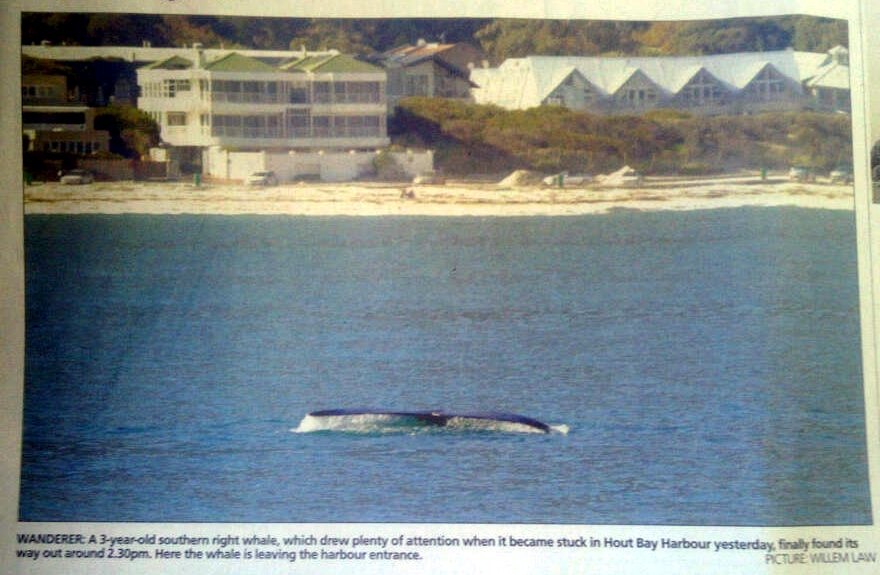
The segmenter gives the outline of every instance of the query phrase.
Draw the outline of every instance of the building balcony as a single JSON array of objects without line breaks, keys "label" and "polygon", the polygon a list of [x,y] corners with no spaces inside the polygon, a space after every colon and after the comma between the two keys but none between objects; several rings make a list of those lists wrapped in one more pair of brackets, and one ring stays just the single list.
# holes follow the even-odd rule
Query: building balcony
[{"label": "building balcony", "polygon": [[221,136],[205,136],[198,142],[187,144],[206,147],[215,146],[245,150],[260,150],[276,148],[335,151],[357,149],[373,149],[387,146],[390,141],[387,136],[342,137],[298,137],[294,136],[273,138],[269,137],[258,138],[238,137],[229,135]]},{"label": "building balcony", "polygon": [[289,103],[289,97],[282,94],[260,94],[232,92],[210,92],[205,99],[213,103],[226,103],[252,105],[255,104],[285,104]]}]

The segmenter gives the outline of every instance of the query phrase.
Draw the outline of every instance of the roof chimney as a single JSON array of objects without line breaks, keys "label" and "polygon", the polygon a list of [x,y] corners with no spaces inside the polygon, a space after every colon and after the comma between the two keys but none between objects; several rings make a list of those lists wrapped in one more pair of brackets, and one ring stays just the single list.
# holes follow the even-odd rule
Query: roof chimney
[{"label": "roof chimney", "polygon": [[203,68],[205,64],[205,56],[203,48],[201,43],[193,43],[193,48],[196,53],[195,63],[197,68]]}]

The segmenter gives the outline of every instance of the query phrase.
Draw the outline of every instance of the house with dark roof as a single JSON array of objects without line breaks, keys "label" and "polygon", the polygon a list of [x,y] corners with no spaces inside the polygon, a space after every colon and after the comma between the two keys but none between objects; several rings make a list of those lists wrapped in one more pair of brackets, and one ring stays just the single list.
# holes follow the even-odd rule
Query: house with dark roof
[{"label": "house with dark roof", "polygon": [[34,151],[84,156],[109,150],[110,135],[106,130],[96,130],[94,123],[97,109],[85,105],[68,93],[67,79],[64,75],[46,74],[29,74],[23,76],[21,84],[22,106],[22,129],[27,145],[25,151]]},{"label": "house with dark roof", "polygon": [[421,40],[416,44],[400,46],[375,56],[375,60],[386,69],[388,76],[388,103],[393,107],[401,98],[419,96],[464,99],[470,99],[470,91],[474,86],[469,79],[469,66],[481,62],[484,56],[481,51],[467,43],[459,43],[451,44],[428,42]]},{"label": "house with dark roof", "polygon": [[472,91],[476,103],[493,104],[509,109],[524,109],[545,105],[555,105],[602,114],[638,113],[657,108],[673,108],[708,114],[735,113],[811,108],[849,112],[849,71],[846,48],[836,47],[826,54],[801,52],[791,50],[682,57],[585,57],[537,56],[509,59],[496,68],[476,67],[471,71],[470,80],[476,86]]}]

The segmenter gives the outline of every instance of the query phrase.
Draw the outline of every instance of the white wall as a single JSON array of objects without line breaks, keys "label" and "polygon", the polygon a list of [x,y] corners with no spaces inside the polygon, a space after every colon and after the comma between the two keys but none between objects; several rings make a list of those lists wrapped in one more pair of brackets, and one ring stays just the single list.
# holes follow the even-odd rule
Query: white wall
[{"label": "white wall", "polygon": [[[377,152],[240,152],[230,151],[217,147],[205,149],[203,156],[203,168],[205,175],[220,179],[243,180],[252,172],[268,170],[275,172],[281,182],[289,182],[301,179],[318,179],[330,182],[350,181],[370,176],[374,173],[373,162]],[[390,152],[392,156],[408,178],[433,170],[433,151],[408,151],[404,152]]]},{"label": "white wall", "polygon": [[232,152],[219,147],[212,147],[204,150],[202,157],[203,171],[205,175],[220,179],[243,180],[252,172],[264,170],[265,165],[264,152]]}]

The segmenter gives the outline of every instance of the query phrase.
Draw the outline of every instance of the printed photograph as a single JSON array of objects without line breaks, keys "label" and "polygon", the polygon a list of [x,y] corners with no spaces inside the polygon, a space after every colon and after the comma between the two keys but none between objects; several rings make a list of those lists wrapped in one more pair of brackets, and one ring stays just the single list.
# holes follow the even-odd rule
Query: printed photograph
[{"label": "printed photograph", "polygon": [[798,526],[871,525],[860,329],[847,21],[806,16],[671,22],[501,19],[323,19],[141,14],[26,13],[22,15],[21,71],[26,330],[23,430],[19,516],[23,522],[410,523]]}]

